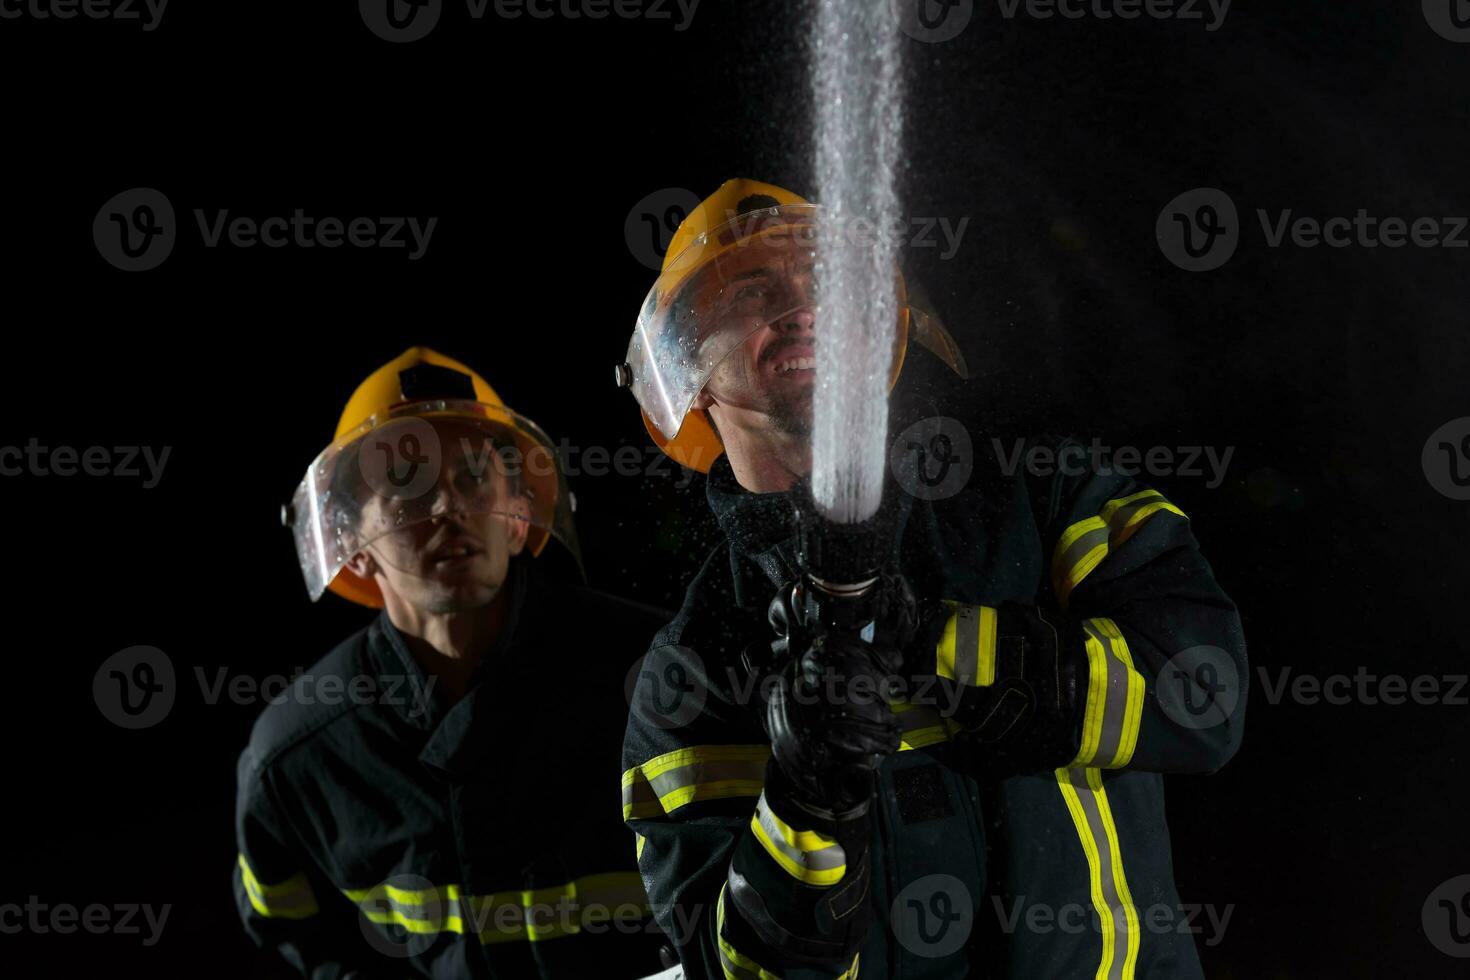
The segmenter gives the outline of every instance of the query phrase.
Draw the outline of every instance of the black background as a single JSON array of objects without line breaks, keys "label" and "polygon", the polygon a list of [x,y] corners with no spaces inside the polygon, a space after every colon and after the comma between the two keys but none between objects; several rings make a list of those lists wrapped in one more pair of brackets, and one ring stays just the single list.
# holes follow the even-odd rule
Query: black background
[{"label": "black background", "polygon": [[[152,33],[133,21],[0,20],[8,204],[3,225],[6,342],[0,445],[172,447],[160,485],[113,477],[5,477],[7,586],[5,841],[0,901],[172,905],[158,945],[124,935],[0,935],[4,975],[250,976],[261,969],[237,924],[229,887],[234,761],[260,705],[205,704],[193,671],[263,676],[306,668],[367,615],[333,597],[309,605],[277,513],[361,377],[412,343],[429,344],[478,368],[511,405],[578,446],[648,445],[630,398],[610,383],[652,272],[631,253],[624,230],[636,202],[665,187],[706,194],[729,176],[752,176],[811,192],[800,5],[704,0],[687,31],[666,20],[472,19],[454,2],[428,39],[394,46],[370,34],[349,1],[277,6],[175,1]],[[1421,907],[1442,880],[1467,873],[1465,707],[1270,704],[1255,672],[1465,674],[1466,509],[1431,487],[1419,459],[1431,431],[1469,412],[1466,250],[1267,247],[1254,214],[1465,216],[1470,49],[1431,32],[1418,3],[1293,3],[1240,3],[1214,33],[1199,22],[1006,19],[988,2],[954,41],[909,44],[907,213],[970,220],[958,256],[914,255],[977,374],[982,397],[1023,418],[1123,445],[1236,447],[1224,485],[1183,477],[1156,481],[1184,510],[1246,623],[1254,682],[1246,746],[1221,774],[1169,781],[1178,884],[1185,900],[1235,908],[1222,943],[1200,950],[1211,978],[1464,976],[1466,964],[1434,950],[1421,929]],[[662,465],[654,475],[572,478],[592,583],[670,606],[714,539],[699,484]],[[191,211],[286,217],[299,207],[318,217],[438,216],[425,258],[390,250],[203,247]],[[180,674],[181,696],[167,720],[148,731],[123,731],[103,719],[91,697],[92,673],[113,652],[140,643],[166,650]],[[1168,200],[1199,185],[1223,188],[1241,209],[1242,245],[1223,269],[1193,274],[1170,265],[1154,241],[1155,220]],[[90,227],[104,201],[133,186],[161,189],[179,214],[179,245],[157,270],[124,274],[100,258]]]}]

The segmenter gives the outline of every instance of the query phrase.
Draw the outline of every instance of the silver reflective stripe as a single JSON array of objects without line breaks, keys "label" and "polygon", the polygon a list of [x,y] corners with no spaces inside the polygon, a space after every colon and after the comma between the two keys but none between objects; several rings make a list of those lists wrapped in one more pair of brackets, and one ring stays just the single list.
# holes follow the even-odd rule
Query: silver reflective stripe
[{"label": "silver reflective stripe", "polygon": [[622,779],[622,800],[625,820],[664,816],[687,804],[702,800],[759,795],[764,782],[765,766],[770,754],[769,745],[707,745],[687,747],[663,754],[625,772]]},{"label": "silver reflective stripe", "polygon": [[1058,774],[1073,792],[1068,802],[1075,805],[1073,816],[1089,862],[1094,904],[1104,921],[1102,960],[1097,976],[1113,980],[1133,980],[1140,938],[1135,910],[1122,873],[1122,862],[1116,835],[1110,832],[1111,814],[1103,815],[1107,804],[1099,770],[1073,767]]},{"label": "silver reflective stripe", "polygon": [[959,683],[969,686],[976,686],[979,674],[980,616],[980,607],[962,603],[957,611],[955,646],[954,679]]},{"label": "silver reflective stripe", "polygon": [[[845,868],[845,851],[836,841],[821,842],[815,834],[803,834],[796,831],[773,814],[763,794],[758,801],[753,819],[756,823],[757,835],[761,842],[782,867],[803,883],[822,886],[834,884],[840,879]],[[811,849],[805,849],[792,842],[792,837],[821,845]]]},{"label": "silver reflective stripe", "polygon": [[1107,676],[1105,699],[1098,749],[1094,759],[1106,764],[1115,759],[1123,738],[1124,723],[1129,697],[1129,670],[1113,648],[1112,640],[1091,621],[1084,621],[1084,629],[1103,646]]},{"label": "silver reflective stripe", "polygon": [[1106,556],[1110,548],[1118,548],[1156,513],[1167,512],[1183,518],[1185,514],[1155,490],[1147,489],[1127,496],[1110,500],[1103,506],[1099,515],[1074,523],[1064,531],[1058,543],[1052,567],[1054,588],[1060,602],[1065,604],[1071,592]]},{"label": "silver reflective stripe", "polygon": [[317,914],[319,908],[313,891],[305,875],[299,873],[276,885],[268,885],[259,881],[242,853],[237,856],[237,865],[247,897],[255,911],[264,917],[273,918],[304,919]]},{"label": "silver reflective stripe", "polygon": [[1099,547],[1106,548],[1109,539],[1110,527],[1100,518],[1090,518],[1086,523],[1096,523],[1095,527],[1090,528],[1078,537],[1057,557],[1055,570],[1058,581],[1057,591],[1062,599],[1076,586],[1090,569],[1078,569],[1087,556]]}]

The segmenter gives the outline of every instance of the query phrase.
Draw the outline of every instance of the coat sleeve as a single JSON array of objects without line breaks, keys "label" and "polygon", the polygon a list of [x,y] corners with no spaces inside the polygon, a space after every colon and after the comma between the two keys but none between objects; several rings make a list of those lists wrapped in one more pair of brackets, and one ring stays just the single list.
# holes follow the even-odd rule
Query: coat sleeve
[{"label": "coat sleeve", "polygon": [[376,963],[354,921],[356,913],[342,902],[333,902],[331,886],[293,843],[294,836],[281,818],[272,797],[268,771],[259,765],[250,748],[241,755],[237,770],[236,832],[238,854],[232,875],[236,905],[246,932],[260,947],[273,950],[309,980],[363,980],[402,975],[392,973],[386,957]]},{"label": "coat sleeve", "polygon": [[[1247,685],[1247,651],[1237,608],[1217,582],[1183,511],[1157,490],[1148,487],[1105,458],[1091,462],[1082,444],[1067,440],[1052,444],[1058,471],[1053,477],[1032,480],[1031,497],[1047,570],[1036,601],[1040,614],[1057,627],[1061,658],[1069,658],[1082,679],[1080,699],[1066,742],[1077,747],[1074,758],[1052,760],[1056,765],[1182,773],[1209,773],[1227,764],[1242,743]],[[992,607],[945,603],[949,617],[934,655],[938,674],[963,697],[979,694],[986,658],[995,656],[997,611]]]},{"label": "coat sleeve", "polygon": [[670,642],[666,629],[640,666],[624,744],[623,817],[634,833],[640,871],[659,925],[672,942],[688,977],[757,980],[850,976],[867,929],[867,840],[846,847],[773,812],[763,795],[772,753],[751,703],[760,699],[755,686],[740,676],[736,659]]},{"label": "coat sleeve", "polygon": [[1055,515],[1044,532],[1050,558],[1050,586],[1054,601],[1084,628],[1089,680],[1079,765],[1170,772],[1214,772],[1233,758],[1243,739],[1248,673],[1246,645],[1237,608],[1218,583],[1184,512],[1160,493],[1105,462],[1098,472],[1059,480]]}]

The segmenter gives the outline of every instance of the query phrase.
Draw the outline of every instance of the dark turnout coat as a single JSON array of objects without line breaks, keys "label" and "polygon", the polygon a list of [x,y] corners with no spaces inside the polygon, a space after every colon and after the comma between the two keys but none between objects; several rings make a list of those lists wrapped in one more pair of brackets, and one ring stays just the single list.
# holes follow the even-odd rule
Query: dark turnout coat
[{"label": "dark turnout coat", "polygon": [[338,646],[262,714],[238,766],[236,898],[246,931],[315,980],[345,977],[538,978],[637,977],[657,971],[660,937],[652,921],[611,784],[627,710],[624,681],[637,653],[657,626],[646,610],[591,590],[543,582],[528,562],[516,560],[510,621],[467,696],[450,706],[430,684],[385,613]]},{"label": "dark turnout coat", "polygon": [[[692,978],[1017,978],[1202,978],[1193,935],[1200,922],[1175,891],[1163,774],[1212,772],[1232,758],[1242,739],[1244,685],[1224,693],[1225,677],[1245,678],[1245,648],[1237,610],[1218,585],[1184,514],[1158,492],[1102,466],[1038,477],[976,441],[973,473],[960,493],[931,501],[904,494],[894,545],[897,565],[918,595],[948,600],[973,623],[1003,603],[1020,602],[1055,611],[1081,626],[1076,656],[1085,658],[1086,693],[1073,758],[1042,770],[987,777],[984,755],[938,706],[901,711],[903,746],[881,769],[864,881],[822,880],[805,866],[799,837],[775,841],[756,813],[771,750],[740,654],[747,644],[771,639],[764,611],[779,587],[795,578],[789,495],[746,493],[722,457],[711,470],[707,499],[726,535],[688,589],[683,607],[657,638],[640,676],[623,748],[623,813],[638,840],[640,866],[656,913]],[[819,969],[764,936],[784,934],[794,949],[812,924],[780,916],[823,894],[834,897],[834,918],[864,904],[872,920],[860,949]],[[737,875],[776,925],[758,933],[728,898]],[[1206,688],[1171,698],[1171,686],[1196,667]],[[1071,464],[1085,459],[1076,443],[1049,442]],[[961,625],[949,641],[976,645],[976,632]]]}]

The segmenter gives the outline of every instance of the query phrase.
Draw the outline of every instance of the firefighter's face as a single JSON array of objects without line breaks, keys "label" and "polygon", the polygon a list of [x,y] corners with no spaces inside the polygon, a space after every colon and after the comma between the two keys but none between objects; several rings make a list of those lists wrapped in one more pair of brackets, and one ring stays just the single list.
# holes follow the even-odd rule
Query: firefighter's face
[{"label": "firefighter's face", "polygon": [[[435,495],[429,517],[373,540],[356,558],[386,594],[391,590],[402,601],[428,613],[441,614],[480,608],[492,602],[507,578],[510,559],[525,547],[530,511],[525,498],[517,492],[517,481],[499,465],[485,465],[485,451],[474,447],[467,453],[447,456],[437,484],[430,492]],[[367,520],[378,521],[382,515],[365,511],[394,505],[393,500],[375,496],[364,509]],[[444,439],[445,446],[460,444]]]},{"label": "firefighter's face", "polygon": [[749,335],[719,363],[702,393],[697,407],[719,405],[754,413],[781,431],[800,434],[810,431],[816,355],[813,280],[814,260],[809,250],[803,249],[794,254],[783,256],[745,272],[727,286],[719,327]]}]

